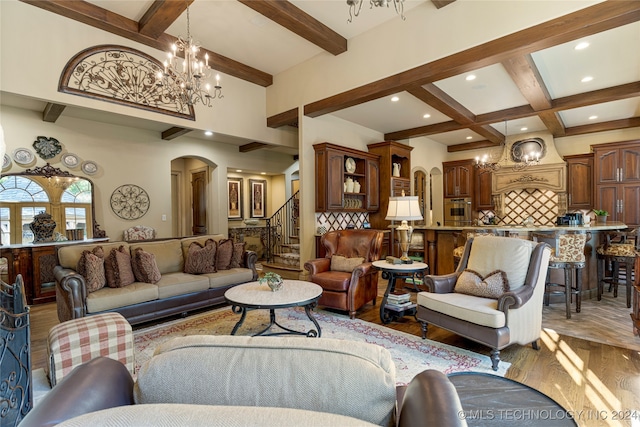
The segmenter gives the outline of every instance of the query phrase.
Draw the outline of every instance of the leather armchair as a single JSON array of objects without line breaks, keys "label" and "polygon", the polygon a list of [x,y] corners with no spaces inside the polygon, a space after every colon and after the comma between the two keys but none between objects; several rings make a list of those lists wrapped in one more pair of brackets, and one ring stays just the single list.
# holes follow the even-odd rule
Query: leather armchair
[{"label": "leather armchair", "polygon": [[[457,270],[453,273],[441,276],[425,276],[425,283],[429,292],[419,292],[417,299],[418,305],[416,317],[422,326],[422,337],[426,338],[428,324],[433,324],[491,348],[492,370],[498,370],[500,350],[514,343],[525,345],[531,343],[534,349],[538,349],[542,318],[542,306],[545,287],[545,282],[551,250],[548,244],[513,238],[484,236],[469,239]],[[485,276],[500,269],[506,273],[510,289],[495,299],[467,294],[454,291],[458,278],[467,268]]]},{"label": "leather armchair", "polygon": [[[382,245],[383,233],[377,230],[363,229],[343,230],[329,232],[322,236],[320,243],[326,251],[325,257],[307,261],[303,266],[310,274],[310,281],[319,285],[323,288],[323,293],[319,301],[320,305],[339,310],[348,311],[350,318],[354,318],[357,310],[370,301],[375,305],[377,294],[378,271],[371,263],[379,259]],[[331,269],[333,255],[349,258],[363,257],[365,262],[355,267],[352,271],[336,271]]]}]

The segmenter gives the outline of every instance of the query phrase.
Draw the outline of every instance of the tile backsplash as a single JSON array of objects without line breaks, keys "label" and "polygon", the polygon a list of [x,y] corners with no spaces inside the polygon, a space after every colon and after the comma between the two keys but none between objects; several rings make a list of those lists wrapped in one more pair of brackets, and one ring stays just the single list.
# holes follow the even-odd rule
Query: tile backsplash
[{"label": "tile backsplash", "polygon": [[[558,194],[550,190],[526,189],[521,189],[508,192],[504,194],[504,211],[502,216],[497,223],[500,225],[511,224],[521,224],[530,216],[533,218],[536,225],[554,225],[559,214],[559,207]],[[488,217],[496,215],[494,211],[479,211],[478,218],[482,223]]]},{"label": "tile backsplash", "polygon": [[317,234],[323,234],[327,231],[331,231],[345,229],[350,225],[352,225],[356,228],[363,228],[365,222],[369,222],[369,214],[360,212],[355,213],[337,212],[336,213],[330,212],[325,212],[321,213],[316,213],[316,230]]}]

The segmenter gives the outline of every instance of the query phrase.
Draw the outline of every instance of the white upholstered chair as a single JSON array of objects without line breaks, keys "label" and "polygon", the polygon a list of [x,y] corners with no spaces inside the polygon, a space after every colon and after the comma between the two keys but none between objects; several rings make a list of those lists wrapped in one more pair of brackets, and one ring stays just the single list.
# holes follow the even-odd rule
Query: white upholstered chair
[{"label": "white upholstered chair", "polygon": [[[551,250],[548,244],[521,239],[492,236],[482,236],[468,239],[458,269],[453,273],[441,276],[425,276],[425,284],[430,292],[420,292],[417,297],[418,308],[416,317],[422,326],[422,337],[426,338],[428,324],[435,325],[482,344],[491,348],[492,369],[498,370],[500,350],[512,344],[531,344],[537,350],[541,330],[542,308],[546,276]],[[462,274],[465,279],[471,277],[472,285],[462,290],[463,280],[456,286]],[[508,291],[502,286],[508,281]],[[481,277],[482,282],[476,281],[475,277]]]}]

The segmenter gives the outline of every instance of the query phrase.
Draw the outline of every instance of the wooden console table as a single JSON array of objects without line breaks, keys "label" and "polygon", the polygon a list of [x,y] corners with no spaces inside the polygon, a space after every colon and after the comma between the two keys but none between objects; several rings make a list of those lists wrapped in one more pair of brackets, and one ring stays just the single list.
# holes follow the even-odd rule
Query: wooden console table
[{"label": "wooden console table", "polygon": [[57,253],[57,247],[78,244],[105,242],[109,240],[108,238],[97,238],[84,240],[72,241],[50,242],[40,244],[10,245],[0,247],[0,257],[7,259],[7,275],[8,283],[14,283],[17,275],[22,274],[28,304],[32,305],[55,301],[55,280],[52,269],[58,264]]}]

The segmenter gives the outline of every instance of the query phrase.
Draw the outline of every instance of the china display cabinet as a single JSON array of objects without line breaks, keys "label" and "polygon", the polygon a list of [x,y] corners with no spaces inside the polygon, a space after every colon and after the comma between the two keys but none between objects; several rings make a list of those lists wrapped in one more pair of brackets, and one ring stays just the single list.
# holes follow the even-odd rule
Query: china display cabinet
[{"label": "china display cabinet", "polygon": [[314,144],[315,156],[315,168],[317,180],[316,185],[316,212],[330,212],[334,211],[349,212],[366,212],[377,211],[380,206],[379,184],[380,180],[379,156],[369,153],[328,143]]}]

